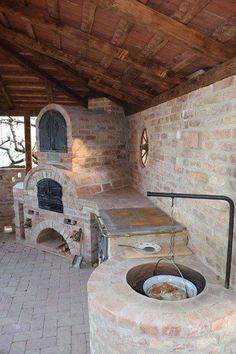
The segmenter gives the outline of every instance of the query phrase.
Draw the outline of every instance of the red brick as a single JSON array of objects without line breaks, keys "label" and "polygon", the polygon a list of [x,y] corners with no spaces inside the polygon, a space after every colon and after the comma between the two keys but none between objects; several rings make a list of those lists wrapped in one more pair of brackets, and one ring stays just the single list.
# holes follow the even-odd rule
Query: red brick
[{"label": "red brick", "polygon": [[197,132],[184,132],[183,135],[183,144],[185,148],[198,148],[199,144],[199,133]]}]

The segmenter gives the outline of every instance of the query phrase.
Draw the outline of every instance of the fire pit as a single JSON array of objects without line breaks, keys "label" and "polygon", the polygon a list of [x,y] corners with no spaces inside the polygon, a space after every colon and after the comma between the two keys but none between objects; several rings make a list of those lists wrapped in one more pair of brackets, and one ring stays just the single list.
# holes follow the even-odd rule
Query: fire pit
[{"label": "fire pit", "polygon": [[[175,268],[172,264],[168,263],[160,263],[158,267],[158,274],[156,271],[156,263],[148,263],[136,266],[128,271],[127,276],[127,282],[131,287],[141,295],[148,296],[148,288],[153,284],[157,283],[158,276],[164,284],[169,284],[173,282],[181,285],[182,279],[177,268]],[[190,295],[190,289],[187,290],[189,299],[199,294],[204,290],[206,283],[205,278],[198,272],[190,268],[183,265],[178,265],[178,267],[185,281],[184,284],[192,284],[192,288],[197,292],[193,291]],[[171,287],[169,290],[171,291]]]},{"label": "fire pit", "polygon": [[[90,323],[90,338],[91,354],[98,354],[111,353],[122,354],[127,353],[131,354],[182,353],[229,353],[234,352],[236,345],[235,331],[236,327],[236,291],[225,289],[223,280],[218,277],[194,256],[188,257],[178,257],[176,260],[183,273],[184,277],[194,283],[198,291],[197,296],[179,301],[160,301],[146,296],[143,290],[143,282],[152,275],[157,259],[153,258],[148,264],[146,259],[127,259],[117,256],[101,264],[92,274],[88,284],[89,313]],[[160,267],[160,272],[174,274],[173,266],[163,263]]]}]

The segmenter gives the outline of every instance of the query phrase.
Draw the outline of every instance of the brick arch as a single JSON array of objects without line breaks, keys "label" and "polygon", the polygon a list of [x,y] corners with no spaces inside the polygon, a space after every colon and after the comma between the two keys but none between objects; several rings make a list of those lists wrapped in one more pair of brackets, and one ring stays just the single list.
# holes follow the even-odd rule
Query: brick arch
[{"label": "brick arch", "polygon": [[36,133],[37,137],[36,139],[38,147],[38,151],[40,151],[39,146],[39,123],[44,113],[45,113],[49,110],[55,110],[62,114],[66,122],[67,132],[67,149],[69,153],[72,149],[72,126],[70,117],[68,113],[64,107],[60,105],[52,103],[51,103],[42,108],[41,111],[40,111],[36,121]]},{"label": "brick arch", "polygon": [[25,178],[24,183],[24,189],[27,190],[31,190],[35,192],[37,195],[37,182],[41,180],[41,179],[48,178],[52,179],[59,183],[62,187],[63,191],[63,195],[69,195],[73,196],[73,197],[77,195],[76,186],[71,180],[69,175],[65,174],[69,171],[54,167],[53,165],[41,165],[37,167],[36,167],[29,171]]},{"label": "brick arch", "polygon": [[67,243],[69,248],[72,255],[75,255],[76,253],[76,246],[74,241],[70,239],[70,234],[69,230],[67,230],[59,223],[51,219],[47,219],[36,225],[32,230],[31,235],[31,239],[33,243],[37,244],[37,241],[39,236],[41,232],[42,231],[46,229],[52,229],[58,232],[64,239]]}]

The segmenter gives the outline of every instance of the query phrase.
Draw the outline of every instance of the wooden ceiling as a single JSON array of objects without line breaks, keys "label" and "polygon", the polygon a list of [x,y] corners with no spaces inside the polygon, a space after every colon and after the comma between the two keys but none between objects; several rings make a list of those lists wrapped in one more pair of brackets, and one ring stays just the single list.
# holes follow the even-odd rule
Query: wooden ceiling
[{"label": "wooden ceiling", "polygon": [[86,107],[89,98],[106,96],[120,103],[128,113],[138,111],[163,102],[219,80],[236,73],[236,0],[230,0],[66,0],[0,0],[0,112],[21,113],[28,111],[37,114],[40,108],[49,102],[65,104],[78,104]]}]

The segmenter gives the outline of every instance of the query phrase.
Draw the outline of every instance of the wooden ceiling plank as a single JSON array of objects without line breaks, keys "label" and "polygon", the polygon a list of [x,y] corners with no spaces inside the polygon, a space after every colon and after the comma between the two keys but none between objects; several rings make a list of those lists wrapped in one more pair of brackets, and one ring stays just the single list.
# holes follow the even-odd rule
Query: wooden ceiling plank
[{"label": "wooden ceiling plank", "polygon": [[[0,37],[8,41],[14,45],[18,44],[19,45],[30,50],[38,52],[48,57],[61,61],[66,64],[72,67],[72,70],[76,68],[76,71],[85,73],[88,77],[94,76],[113,85],[114,84],[122,84],[120,79],[109,74],[99,64],[91,63],[87,60],[82,60],[82,58],[78,64],[76,58],[68,54],[66,54],[62,51],[57,49],[41,43],[25,36],[17,32],[12,31],[0,26]],[[150,95],[138,88],[132,87],[135,92],[147,96],[151,97]]]},{"label": "wooden ceiling plank", "polygon": [[14,104],[10,96],[6,86],[2,78],[1,73],[0,76],[0,88],[2,92],[2,94],[6,103],[7,107],[10,109],[14,108]]},{"label": "wooden ceiling plank", "polygon": [[[67,25],[57,24],[46,19],[40,10],[34,11],[28,7],[24,7],[20,6],[18,2],[14,0],[9,0],[8,4],[5,3],[4,0],[0,0],[0,10],[4,10],[5,12],[22,19],[22,20],[31,22],[34,25],[40,26],[50,31],[52,31],[64,36],[69,39],[79,43],[81,47],[90,48],[95,49],[109,56],[113,57],[118,60],[124,61],[131,65],[136,69],[141,70],[146,73],[150,72],[150,75],[155,75],[163,78],[163,72],[167,73],[166,74],[166,79],[173,79],[173,77],[169,78],[168,75],[168,70],[164,66],[160,64],[154,68],[156,70],[150,69],[149,65],[144,65],[137,62],[134,58],[130,57],[127,50],[123,48],[118,47],[112,44],[107,41],[90,34],[82,31],[78,29]],[[86,42],[83,45],[82,41]]]},{"label": "wooden ceiling plank", "polygon": [[181,43],[190,48],[206,56],[211,57],[220,61],[224,61],[235,56],[235,49],[224,44],[220,43],[204,34],[197,31],[165,15],[150,8],[135,0],[95,0],[91,0],[98,6],[115,11],[119,11],[127,16],[132,23],[144,26],[150,31],[150,27],[155,32],[160,33],[167,38],[176,42]]},{"label": "wooden ceiling plank", "polygon": [[200,57],[195,53],[191,54],[193,55],[188,56],[188,57],[181,60],[175,64],[173,65],[172,69],[174,72],[178,72],[181,71],[189,65],[198,58]]},{"label": "wooden ceiling plank", "polygon": [[[91,64],[86,61],[81,61],[81,63],[74,65],[78,68],[77,69],[82,71],[89,76],[94,76],[100,78],[98,79],[104,80],[111,83],[112,84],[120,84],[120,80],[117,79],[112,76],[108,75],[105,70],[104,70],[97,65]],[[140,95],[140,97],[145,97],[149,100],[151,96],[149,95],[145,92],[134,87],[127,87],[127,90],[132,90],[134,93],[134,95]],[[37,47],[34,47],[34,51],[35,49],[39,49],[39,50],[41,54],[43,51],[38,48],[41,47],[40,46],[39,42],[37,42]],[[28,39],[29,41],[33,41],[29,38]],[[78,76],[78,72],[74,71],[77,74]],[[23,43],[26,44],[26,42]],[[42,78],[41,75],[40,78]],[[125,97],[124,94],[123,97]],[[44,48],[45,50],[45,45]],[[55,49],[53,52],[54,53]],[[48,55],[48,50],[47,53]],[[58,54],[57,57],[58,59]]]},{"label": "wooden ceiling plank", "polygon": [[212,0],[195,0],[194,2],[186,1],[181,2],[181,5],[180,3],[179,7],[174,14],[173,17],[174,18],[184,24],[187,24],[205,8],[211,1]]},{"label": "wooden ceiling plank", "polygon": [[145,46],[140,52],[139,55],[142,58],[151,60],[157,53],[159,51],[164,47],[165,47],[168,42],[168,40],[164,39],[158,34],[157,34],[152,37],[152,38]]},{"label": "wooden ceiling plank", "polygon": [[89,0],[83,0],[82,14],[81,29],[83,31],[89,33],[91,33],[95,17],[96,9],[96,5],[94,4]]},{"label": "wooden ceiling plank", "polygon": [[57,79],[53,77],[49,74],[24,57],[8,46],[2,43],[0,43],[0,52],[9,57],[16,62],[28,70],[32,72],[37,76],[41,78],[64,92],[69,96],[72,97],[77,100],[78,104],[82,106],[86,106],[86,102],[72,90]]},{"label": "wooden ceiling plank", "polygon": [[215,38],[222,42],[226,42],[235,37],[236,35],[236,15],[234,15],[221,24],[214,32],[213,34],[214,38]]},{"label": "wooden ceiling plank", "polygon": [[70,65],[72,64],[76,64],[76,59],[69,55],[67,55],[62,51],[42,44],[38,41],[35,40],[15,31],[7,29],[0,25],[0,38],[6,39],[8,41],[13,44],[19,45],[30,50],[37,52],[40,59],[40,54],[43,54],[42,60],[45,60],[45,55],[47,55],[47,62],[57,67],[71,77],[77,80],[77,85],[83,85],[86,91],[87,82],[83,79],[79,75]]},{"label": "wooden ceiling plank", "polygon": [[131,30],[133,26],[133,24],[132,24],[124,18],[121,18],[116,29],[114,33],[111,41],[115,46],[122,47],[124,44],[127,38],[127,37]]},{"label": "wooden ceiling plank", "polygon": [[184,95],[203,87],[207,86],[221,80],[236,74],[236,57],[223,63],[217,65],[213,68],[202,74],[194,78],[189,80],[185,83],[178,85],[171,89],[153,98],[149,104],[145,106],[139,107],[137,111],[141,111],[158,105],[162,103]]},{"label": "wooden ceiling plank", "polygon": [[[128,22],[125,18],[121,18],[115,31],[112,38],[111,42],[112,44],[117,46],[122,47],[133,25]],[[100,63],[100,65],[106,69],[108,69],[112,63],[113,59],[113,57],[111,56],[106,56],[108,55],[104,56]]]},{"label": "wooden ceiling plank", "polygon": [[60,13],[59,4],[59,0],[47,0],[48,11],[51,18],[57,23],[61,22],[60,21]]}]

